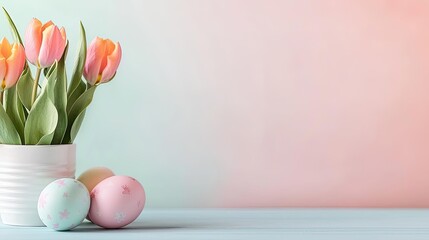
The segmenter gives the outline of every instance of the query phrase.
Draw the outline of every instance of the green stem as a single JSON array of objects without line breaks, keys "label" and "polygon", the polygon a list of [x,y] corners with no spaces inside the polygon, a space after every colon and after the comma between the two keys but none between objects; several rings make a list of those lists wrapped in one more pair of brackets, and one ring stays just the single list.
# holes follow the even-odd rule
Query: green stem
[{"label": "green stem", "polygon": [[3,105],[4,91],[5,90],[1,90],[0,93],[0,104]]},{"label": "green stem", "polygon": [[42,68],[39,68],[38,66],[36,73],[35,80],[33,86],[32,97],[31,102],[31,106],[33,105],[36,99],[37,95],[38,86],[39,80],[41,73]]}]

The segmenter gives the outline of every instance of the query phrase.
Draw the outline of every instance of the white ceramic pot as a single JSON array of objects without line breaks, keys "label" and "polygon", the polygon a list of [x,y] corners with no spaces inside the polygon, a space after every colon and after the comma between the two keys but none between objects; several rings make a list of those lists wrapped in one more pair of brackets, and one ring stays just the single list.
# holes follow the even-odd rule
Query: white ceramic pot
[{"label": "white ceramic pot", "polygon": [[44,226],[38,215],[37,206],[39,194],[49,183],[59,178],[75,178],[75,170],[76,148],[75,144],[54,145],[8,145],[0,144],[0,215],[1,219],[4,224],[20,226]]}]

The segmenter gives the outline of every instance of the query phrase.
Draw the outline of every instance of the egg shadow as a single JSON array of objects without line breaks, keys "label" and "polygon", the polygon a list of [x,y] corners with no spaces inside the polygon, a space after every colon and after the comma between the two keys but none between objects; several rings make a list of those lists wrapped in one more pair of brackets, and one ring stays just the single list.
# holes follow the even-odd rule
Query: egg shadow
[{"label": "egg shadow", "polygon": [[91,222],[84,222],[77,227],[67,232],[71,233],[76,232],[88,232],[111,231],[128,231],[126,232],[135,231],[139,231],[143,230],[152,231],[163,230],[161,231],[169,230],[173,230],[189,228],[195,228],[202,227],[196,225],[192,226],[192,225],[177,224],[165,222],[134,222],[122,228],[112,229],[106,229],[98,226]]}]

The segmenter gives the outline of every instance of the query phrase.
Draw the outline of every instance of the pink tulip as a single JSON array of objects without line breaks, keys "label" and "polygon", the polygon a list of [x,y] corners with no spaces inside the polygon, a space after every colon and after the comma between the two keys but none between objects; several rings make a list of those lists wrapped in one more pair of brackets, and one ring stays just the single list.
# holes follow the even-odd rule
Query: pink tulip
[{"label": "pink tulip", "polygon": [[6,38],[3,38],[0,44],[0,75],[1,87],[0,91],[4,91],[4,90],[14,86],[17,82],[23,70],[25,63],[25,56],[24,49],[22,45],[18,43],[10,44]]},{"label": "pink tulip", "polygon": [[114,76],[120,63],[122,52],[120,44],[112,42],[110,39],[104,39],[96,37],[91,43],[88,49],[86,61],[84,69],[84,76],[88,83],[92,85],[109,82]]},{"label": "pink tulip", "polygon": [[60,29],[51,21],[48,22],[42,25],[42,24],[38,19],[34,18],[26,30],[25,37],[25,52],[28,60],[39,68],[45,68],[51,66],[54,62],[59,60],[62,56],[67,42],[65,30],[63,27]]}]

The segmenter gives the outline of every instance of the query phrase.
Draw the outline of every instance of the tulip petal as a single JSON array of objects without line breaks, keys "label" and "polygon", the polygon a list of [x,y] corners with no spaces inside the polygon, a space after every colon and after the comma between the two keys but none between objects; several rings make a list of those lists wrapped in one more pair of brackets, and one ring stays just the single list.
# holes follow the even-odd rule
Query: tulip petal
[{"label": "tulip petal", "polygon": [[7,70],[5,78],[4,77],[6,84],[6,88],[9,88],[15,85],[21,75],[22,71],[23,69],[24,71],[25,57],[24,48],[19,44],[14,43],[11,52],[12,52],[11,56],[7,59],[6,60]]},{"label": "tulip petal", "polygon": [[6,61],[7,68],[7,72],[5,78],[6,88],[10,88],[16,84],[23,70],[25,63],[25,55],[23,46],[19,44],[14,43],[12,48],[11,51],[11,55]]},{"label": "tulip petal", "polygon": [[8,58],[11,54],[11,46],[9,42],[6,38],[3,38],[1,42],[1,45],[0,50],[3,57]]},{"label": "tulip petal", "polygon": [[3,81],[5,77],[7,70],[6,63],[6,59],[4,57],[0,57],[0,90],[4,90],[3,88],[7,87],[4,85],[3,87]]},{"label": "tulip petal", "polygon": [[104,83],[109,82],[114,76],[121,60],[122,54],[122,50],[120,45],[119,42],[114,44],[113,52],[112,50],[111,52],[112,48],[110,48],[106,49],[111,53],[107,56],[107,64],[102,73],[101,81],[99,82]]},{"label": "tulip petal", "polygon": [[115,48],[115,44],[110,40],[108,39],[104,39],[104,50],[102,59],[100,67],[99,74],[104,70],[107,64],[107,57],[112,53]]},{"label": "tulip petal", "polygon": [[43,24],[41,28],[42,32],[47,28],[50,26],[54,25],[54,24],[51,20],[49,21],[44,24]]},{"label": "tulip petal", "polygon": [[54,48],[53,58],[58,61],[60,60],[64,52],[67,42],[67,41],[64,28],[62,28],[62,31],[56,27],[55,26],[56,30],[54,32],[54,39],[52,47]]},{"label": "tulip petal", "polygon": [[65,40],[63,41],[67,41],[66,33],[64,27],[61,27],[60,32],[62,36],[62,38]]},{"label": "tulip petal", "polygon": [[39,58],[40,67],[44,68],[49,66],[53,64],[56,60],[58,61],[61,57],[63,53],[65,48],[66,42],[63,38],[59,29],[54,25],[50,25],[43,31],[42,44],[40,49]]},{"label": "tulip petal", "polygon": [[103,39],[98,37],[96,37],[91,43],[87,51],[87,55],[84,70],[84,76],[88,83],[92,85],[96,83],[100,70],[102,59],[104,55],[105,43]]},{"label": "tulip petal", "polygon": [[40,66],[44,68],[53,64],[54,60],[50,59],[48,59],[51,51],[51,43],[53,39],[53,35],[55,28],[55,26],[50,25],[52,26],[50,26],[43,30],[42,37],[42,43],[39,54],[38,59]]},{"label": "tulip petal", "polygon": [[25,53],[27,57],[28,60],[33,64],[37,66],[38,64],[38,58],[42,42],[42,24],[38,19],[34,18],[33,19],[32,21],[29,25],[26,31],[25,36],[24,42],[25,46]]}]

